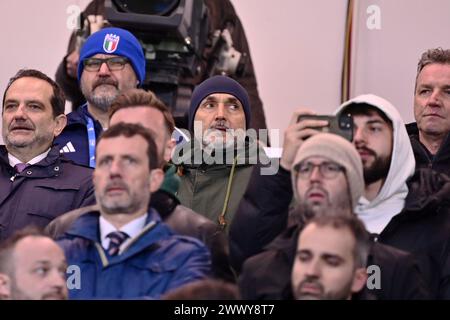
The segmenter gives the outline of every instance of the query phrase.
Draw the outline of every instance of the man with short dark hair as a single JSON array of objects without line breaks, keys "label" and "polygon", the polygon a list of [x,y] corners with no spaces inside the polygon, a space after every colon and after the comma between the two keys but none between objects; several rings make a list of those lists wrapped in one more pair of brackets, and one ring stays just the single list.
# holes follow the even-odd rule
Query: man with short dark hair
[{"label": "man with short dark hair", "polygon": [[3,97],[2,120],[2,134],[5,145],[0,148],[0,165],[1,169],[0,180],[0,239],[5,239],[15,231],[28,225],[34,224],[44,228],[52,219],[65,212],[79,207],[92,204],[94,200],[93,188],[91,180],[91,170],[74,164],[60,155],[58,147],[53,145],[54,140],[61,132],[66,124],[66,117],[64,113],[64,95],[55,82],[40,71],[29,69],[21,70],[9,81]]},{"label": "man with short dark hair", "polygon": [[[257,130],[267,128],[262,102],[258,91],[257,82],[248,42],[243,25],[230,0],[204,0],[202,1],[194,1],[194,10],[199,9],[205,4],[209,23],[206,29],[200,32],[198,40],[207,44],[201,55],[195,74],[181,74],[178,80],[179,88],[178,95],[183,97],[182,101],[189,100],[193,87],[201,82],[216,72],[214,69],[220,65],[226,68],[239,66],[232,63],[218,63],[218,50],[223,41],[214,41],[218,34],[228,30],[234,48],[246,56],[245,71],[236,75],[236,79],[246,88],[249,93],[252,106],[252,127]],[[104,27],[114,23],[107,21],[105,13],[105,0],[92,0],[80,15],[81,29],[74,30],[69,41],[67,55],[60,64],[55,77],[72,103],[74,109],[82,104],[83,97],[76,82],[77,68],[80,52],[80,45],[85,41],[85,37]],[[163,11],[176,2],[167,2],[162,5]],[[178,125],[184,129],[186,120],[182,117]],[[162,93],[170,97],[173,89],[167,95],[167,88],[163,88]],[[174,8],[175,12],[178,5],[183,6],[182,2],[178,1]],[[229,58],[238,59],[238,55],[232,54]],[[149,30],[149,35],[156,31]],[[157,38],[162,37],[158,33]],[[149,85],[152,90],[152,84]]]},{"label": "man with short dark hair", "polygon": [[60,300],[67,299],[66,273],[67,263],[63,252],[59,246],[50,238],[46,236],[36,228],[28,227],[17,232],[12,236],[0,244],[0,299],[25,300],[52,300],[56,299]]},{"label": "man with short dark hair", "polygon": [[138,123],[142,125],[152,133],[158,148],[159,156],[162,165],[166,165],[170,160],[172,152],[176,142],[172,139],[172,135],[175,129],[175,125],[173,117],[167,107],[153,92],[140,89],[130,89],[123,92],[115,99],[111,105],[109,113],[109,124],[112,125],[122,122],[129,123]]},{"label": "man with short dark hair", "polygon": [[[446,176],[427,169],[422,169],[415,172],[415,159],[408,135],[400,115],[393,105],[380,97],[370,94],[358,96],[346,102],[336,111],[337,115],[351,113],[354,121],[354,133],[353,142],[358,151],[363,164],[366,181],[364,189],[364,196],[359,199],[355,212],[364,223],[368,231],[374,235],[379,242],[410,253],[417,259],[426,282],[430,288],[432,297],[436,298],[441,296],[441,287],[448,277],[443,264],[448,254],[443,247],[450,231],[450,225],[448,199],[450,192],[450,181]],[[291,197],[287,188],[285,200],[279,197],[263,211],[248,209],[248,203],[254,203],[254,197],[260,196],[266,199],[265,192],[278,189],[272,183],[271,188],[264,188],[264,195],[252,189],[253,194],[245,194],[246,203],[242,201],[239,213],[241,221],[231,233],[230,250],[232,258],[237,256],[236,263],[262,249],[269,242],[277,236],[286,225],[287,210],[279,210],[288,206]],[[321,133],[316,128],[326,126],[327,122],[308,124],[301,120],[289,128],[286,135],[284,155],[292,153],[288,149],[295,149],[297,145],[302,145],[307,137]],[[277,174],[277,185],[285,184],[289,179],[289,167]],[[262,240],[244,241],[255,233],[254,229],[267,236]],[[252,224],[252,229],[244,233],[242,227]],[[274,230],[267,231],[268,226],[275,226]],[[292,157],[289,158],[288,164],[292,165]]]},{"label": "man with short dark hair", "polygon": [[346,300],[351,299],[352,294],[359,292],[365,286],[367,278],[366,265],[370,244],[369,237],[362,223],[355,217],[323,216],[310,220],[299,234],[296,254],[292,270],[292,287],[294,298],[298,300],[309,300],[313,299],[326,300]]},{"label": "man with short dark hair", "polygon": [[411,123],[406,126],[411,140],[418,168],[431,168],[435,170],[446,174],[450,176],[450,139],[448,134],[450,131],[450,49],[435,48],[430,49],[423,53],[417,67],[417,71],[414,94],[414,114],[416,123]]},{"label": "man with short dark hair", "polygon": [[70,159],[77,163],[95,168],[95,148],[96,142],[103,130],[107,129],[109,121],[109,109],[113,101],[122,91],[142,85],[145,78],[145,59],[141,45],[134,35],[126,30],[118,28],[104,28],[92,34],[86,41],[81,49],[77,72],[79,84],[87,103],[68,115],[68,125],[56,141],[61,146],[61,151]]},{"label": "man with short dark hair", "polygon": [[105,131],[98,142],[96,152],[98,162],[93,175],[98,210],[94,210],[83,215],[76,219],[63,238],[58,241],[65,251],[68,262],[81,268],[81,289],[74,289],[69,292],[71,298],[79,299],[100,298],[158,298],[163,294],[186,283],[206,277],[210,272],[210,256],[206,247],[199,240],[189,237],[174,235],[161,219],[156,210],[148,207],[152,193],[158,190],[165,176],[159,166],[158,151],[155,143],[150,133],[140,125],[120,123]]}]

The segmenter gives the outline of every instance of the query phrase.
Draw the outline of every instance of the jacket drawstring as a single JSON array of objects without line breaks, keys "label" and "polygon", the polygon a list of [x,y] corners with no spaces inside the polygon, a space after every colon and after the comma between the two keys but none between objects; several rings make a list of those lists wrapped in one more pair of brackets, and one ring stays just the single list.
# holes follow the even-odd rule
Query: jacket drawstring
[{"label": "jacket drawstring", "polygon": [[219,217],[218,218],[219,225],[224,229],[226,228],[227,222],[225,218],[226,212],[227,212],[228,204],[231,192],[231,188],[234,175],[234,173],[237,163],[237,155],[234,159],[230,174],[229,175],[226,193],[223,208],[221,213]]}]

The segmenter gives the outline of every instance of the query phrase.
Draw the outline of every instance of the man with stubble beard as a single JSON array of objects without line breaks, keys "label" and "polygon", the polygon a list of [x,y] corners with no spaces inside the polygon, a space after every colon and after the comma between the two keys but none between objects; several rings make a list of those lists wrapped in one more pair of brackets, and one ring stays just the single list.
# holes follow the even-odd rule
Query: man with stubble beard
[{"label": "man with stubble beard", "polygon": [[298,300],[350,300],[353,294],[363,289],[367,279],[367,274],[365,269],[370,245],[369,237],[361,221],[355,217],[322,216],[314,219],[307,223],[299,235],[297,249],[291,275],[293,297]]},{"label": "man with stubble beard", "polygon": [[403,121],[395,107],[387,101],[374,95],[361,95],[343,104],[338,110],[337,114],[350,113],[354,120],[354,131],[353,142],[359,153],[364,167],[365,188],[364,193],[355,209],[358,216],[364,223],[368,231],[374,235],[379,242],[411,253],[417,260],[434,299],[442,297],[442,284],[447,281],[448,274],[443,265],[448,255],[444,247],[450,231],[450,210],[447,199],[450,191],[450,184],[447,176],[426,168],[415,170],[415,162],[413,150]]},{"label": "man with stubble beard", "polygon": [[204,278],[210,274],[210,255],[207,248],[198,240],[190,237],[174,235],[167,225],[163,223],[157,211],[149,206],[152,193],[158,190],[164,178],[164,174],[161,168],[156,145],[148,130],[137,124],[117,123],[102,134],[97,145],[96,152],[98,163],[93,174],[96,199],[99,207],[78,217],[58,242],[64,250],[69,264],[79,266],[82,275],[79,289],[70,289],[69,296],[74,299],[118,299],[157,298],[169,291],[190,282]]}]

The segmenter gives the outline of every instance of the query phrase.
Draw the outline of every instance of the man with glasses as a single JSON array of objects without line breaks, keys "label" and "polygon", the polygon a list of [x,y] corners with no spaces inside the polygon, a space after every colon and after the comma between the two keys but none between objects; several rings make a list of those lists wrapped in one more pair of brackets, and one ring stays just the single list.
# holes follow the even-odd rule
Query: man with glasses
[{"label": "man with glasses", "polygon": [[[299,230],[310,220],[315,217],[334,216],[353,217],[353,208],[362,194],[364,187],[362,165],[357,152],[350,142],[336,135],[324,133],[311,137],[302,144],[292,161],[292,172],[291,187],[297,203],[296,210],[290,215],[289,228],[282,233],[260,253],[250,258],[244,263],[242,273],[239,279],[239,285],[243,299],[285,299],[292,298],[290,276],[295,254]],[[274,274],[273,270],[278,270]]]},{"label": "man with glasses", "polygon": [[[245,261],[239,281],[239,285],[243,299],[292,299],[296,292],[292,292],[291,278],[290,277],[296,254],[299,235],[307,224],[314,219],[358,219],[353,211],[364,191],[363,166],[358,152],[350,142],[337,135],[318,132],[301,144],[291,163],[291,188],[297,204],[295,209],[290,213],[285,229],[260,253]],[[370,242],[369,257],[366,266],[376,265],[380,270],[380,286],[367,287],[357,297],[361,299],[419,299],[428,297],[421,275],[408,255],[404,252],[377,242],[372,238]],[[323,251],[331,252],[335,249],[325,240],[319,244]],[[340,283],[349,280],[340,276],[334,280]],[[329,269],[323,276],[327,279],[333,271]],[[281,191],[277,196],[283,199],[284,195]],[[272,201],[279,202],[275,197],[271,197]],[[339,297],[328,296],[329,299]],[[359,291],[359,287],[353,291]]]},{"label": "man with glasses", "polygon": [[128,89],[135,88],[143,83],[145,76],[145,59],[142,48],[138,40],[128,31],[118,28],[105,28],[93,34],[87,39],[80,52],[80,62],[78,66],[78,78],[82,93],[88,102],[68,115],[68,124],[56,141],[65,155],[77,163],[95,168],[95,145],[99,136],[108,126],[110,106],[119,93]]},{"label": "man with glasses", "polygon": [[[332,204],[339,209],[348,207],[349,200],[349,192],[348,188],[342,187],[347,184],[345,174],[345,169],[340,165],[329,159],[322,157],[314,157],[314,156],[299,164],[296,185],[298,191],[303,190],[303,192],[298,194],[299,200],[299,205],[301,206],[306,217],[312,217],[319,213],[321,214]],[[333,190],[331,192],[326,190]]]}]

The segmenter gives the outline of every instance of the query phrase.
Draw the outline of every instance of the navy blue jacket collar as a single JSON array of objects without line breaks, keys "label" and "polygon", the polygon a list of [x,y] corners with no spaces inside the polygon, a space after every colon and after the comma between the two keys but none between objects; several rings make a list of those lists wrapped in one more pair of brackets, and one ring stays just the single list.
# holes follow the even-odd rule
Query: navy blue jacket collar
[{"label": "navy blue jacket collar", "polygon": [[[50,151],[46,157],[42,160],[34,165],[30,166],[35,174],[28,176],[36,178],[47,177],[62,174],[64,168],[61,164],[61,162],[67,162],[70,161],[61,156],[58,145],[53,145]],[[10,166],[8,158],[8,152],[5,146],[3,144],[0,148],[0,162],[4,167],[9,168],[13,173],[13,168]]]},{"label": "navy blue jacket collar", "polygon": [[86,117],[88,117],[94,119],[90,113],[89,112],[87,107],[87,103],[85,103],[74,111],[69,114],[67,118],[68,118],[68,122],[67,125],[78,124],[82,124],[87,125]]}]

